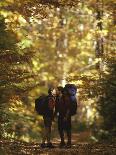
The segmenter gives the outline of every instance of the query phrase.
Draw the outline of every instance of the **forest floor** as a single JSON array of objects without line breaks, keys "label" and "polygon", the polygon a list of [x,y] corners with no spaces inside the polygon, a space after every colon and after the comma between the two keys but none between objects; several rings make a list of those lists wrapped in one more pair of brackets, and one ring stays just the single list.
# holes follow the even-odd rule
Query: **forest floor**
[{"label": "forest floor", "polygon": [[[51,149],[47,148],[43,149],[39,147],[40,143],[34,142],[29,143],[25,142],[18,141],[0,140],[0,155],[116,155],[116,143],[97,143],[99,142],[93,143],[84,141],[87,136],[87,135],[86,131],[85,133],[81,133],[76,135],[77,134],[73,134],[72,139],[72,144],[73,144],[71,148],[67,149],[68,148],[62,148],[62,149],[58,147],[59,145],[59,138],[55,139],[54,137],[53,142],[55,148]],[[78,142],[77,140],[78,137]]]}]

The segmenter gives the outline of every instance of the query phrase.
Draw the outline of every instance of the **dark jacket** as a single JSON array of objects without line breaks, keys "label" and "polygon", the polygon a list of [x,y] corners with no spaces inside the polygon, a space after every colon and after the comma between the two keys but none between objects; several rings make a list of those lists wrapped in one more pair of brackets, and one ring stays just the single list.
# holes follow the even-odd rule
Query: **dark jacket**
[{"label": "dark jacket", "polygon": [[56,113],[59,113],[59,116],[66,117],[69,113],[70,115],[70,103],[71,105],[69,96],[67,96],[63,95],[62,97],[57,97],[56,102]]},{"label": "dark jacket", "polygon": [[45,117],[49,117],[53,118],[55,109],[55,97],[51,95],[48,95],[46,99],[46,110],[44,114]]}]

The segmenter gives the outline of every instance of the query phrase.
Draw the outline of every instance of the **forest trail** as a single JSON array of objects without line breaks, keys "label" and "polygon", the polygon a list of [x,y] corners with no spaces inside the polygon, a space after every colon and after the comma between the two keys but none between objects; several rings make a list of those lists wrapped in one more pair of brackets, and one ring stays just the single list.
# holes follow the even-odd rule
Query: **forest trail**
[{"label": "forest trail", "polygon": [[116,155],[116,144],[106,143],[89,143],[83,142],[75,144],[73,144],[72,148],[68,149],[65,148],[61,149],[58,147],[58,143],[54,143],[55,147],[56,148],[50,149],[48,148],[42,149],[39,147],[39,143],[29,143],[16,141],[12,142],[7,140],[2,141],[1,139],[0,144],[0,155]]}]

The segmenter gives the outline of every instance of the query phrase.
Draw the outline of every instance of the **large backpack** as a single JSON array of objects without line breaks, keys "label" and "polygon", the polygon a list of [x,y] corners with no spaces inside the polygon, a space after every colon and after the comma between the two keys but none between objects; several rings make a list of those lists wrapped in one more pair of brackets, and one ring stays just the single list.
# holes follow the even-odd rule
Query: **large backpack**
[{"label": "large backpack", "polygon": [[38,114],[43,116],[46,112],[47,106],[47,96],[43,95],[41,96],[36,99],[35,100],[35,110],[37,113]]},{"label": "large backpack", "polygon": [[69,107],[71,108],[70,111],[71,116],[75,115],[77,112],[77,97],[76,99],[77,87],[73,84],[66,84],[64,88],[68,95],[69,95],[70,99],[71,106]]}]

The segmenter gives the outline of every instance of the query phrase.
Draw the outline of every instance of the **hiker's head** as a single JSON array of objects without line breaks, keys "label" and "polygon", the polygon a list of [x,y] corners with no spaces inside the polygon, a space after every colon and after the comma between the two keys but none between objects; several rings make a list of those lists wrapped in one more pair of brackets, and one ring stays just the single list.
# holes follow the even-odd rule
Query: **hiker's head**
[{"label": "hiker's head", "polygon": [[64,87],[62,93],[64,95],[68,95],[67,89]]},{"label": "hiker's head", "polygon": [[56,90],[57,95],[59,95],[63,93],[63,89],[65,89],[61,86],[58,86]]},{"label": "hiker's head", "polygon": [[56,91],[55,88],[49,88],[48,90],[48,94],[51,95],[55,96],[56,95]]}]

